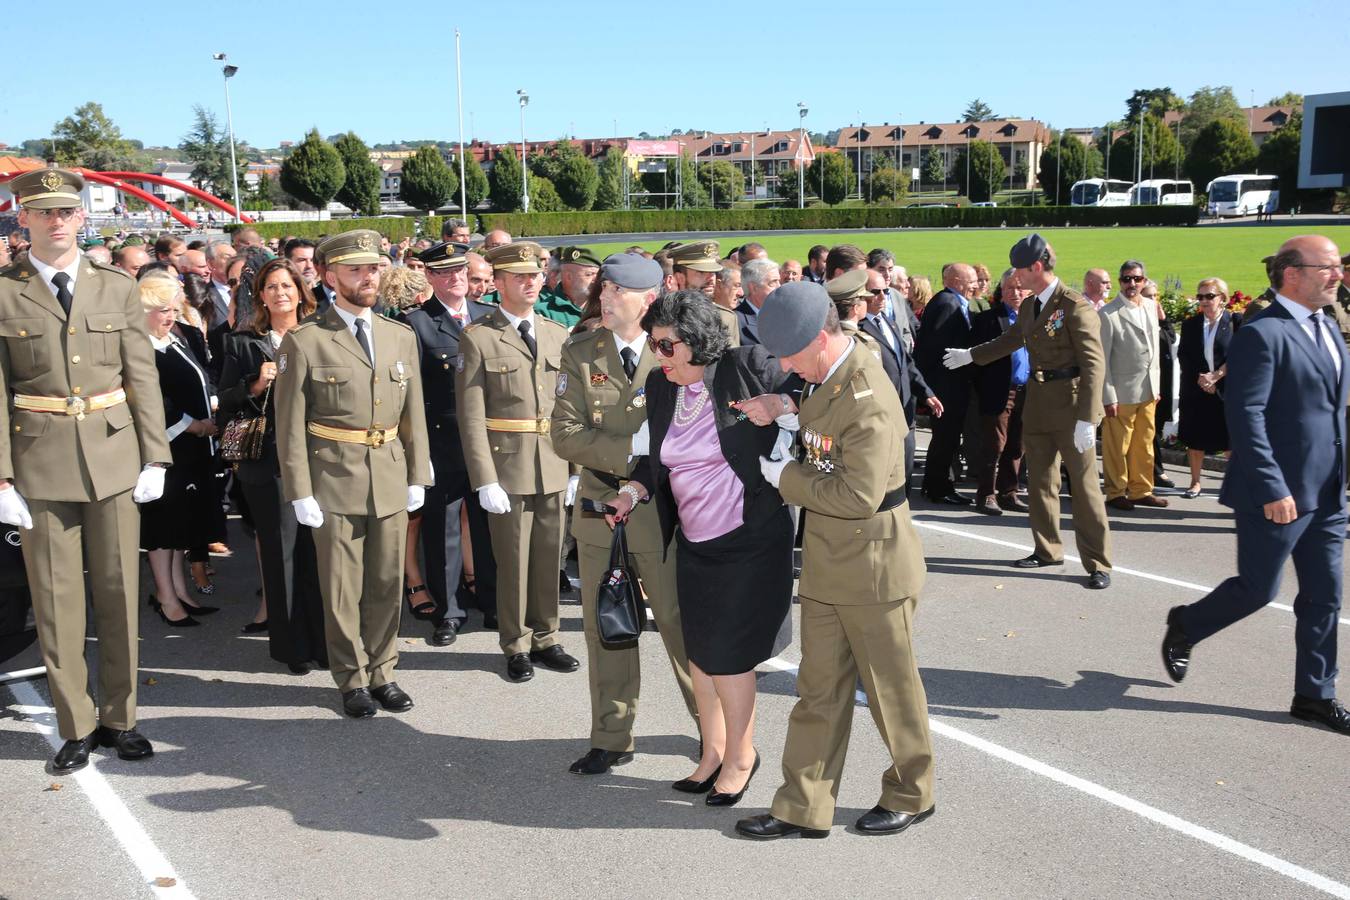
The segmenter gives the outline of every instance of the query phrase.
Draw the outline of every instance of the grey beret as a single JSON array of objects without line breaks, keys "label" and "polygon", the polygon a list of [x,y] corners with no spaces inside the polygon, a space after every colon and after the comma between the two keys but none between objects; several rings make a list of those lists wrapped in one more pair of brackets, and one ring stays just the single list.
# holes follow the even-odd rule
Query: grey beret
[{"label": "grey beret", "polygon": [[663,281],[664,273],[659,263],[636,254],[616,253],[607,257],[601,265],[600,278],[627,290],[650,290],[659,287]]},{"label": "grey beret", "polygon": [[1033,233],[1018,241],[1011,249],[1009,255],[1010,264],[1015,268],[1027,268],[1044,258],[1047,248],[1047,243],[1039,234]]},{"label": "grey beret", "polygon": [[824,286],[806,280],[784,284],[768,294],[758,314],[757,322],[760,339],[766,350],[772,355],[780,358],[796,354],[805,348],[822,330],[828,310],[833,304]]}]

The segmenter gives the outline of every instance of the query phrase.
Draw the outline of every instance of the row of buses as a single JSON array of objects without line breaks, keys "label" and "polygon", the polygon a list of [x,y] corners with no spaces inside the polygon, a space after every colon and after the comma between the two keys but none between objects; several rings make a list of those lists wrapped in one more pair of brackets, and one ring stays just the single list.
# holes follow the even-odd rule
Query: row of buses
[{"label": "row of buses", "polygon": [[[1193,184],[1188,180],[1154,179],[1134,184],[1120,180],[1094,178],[1079,181],[1072,185],[1070,203],[1075,206],[1112,206],[1191,205],[1195,202]],[[1279,204],[1278,180],[1274,177],[1255,175],[1228,175],[1211,181],[1206,190],[1208,199],[1206,209],[1208,215],[1225,217],[1275,213]]]}]

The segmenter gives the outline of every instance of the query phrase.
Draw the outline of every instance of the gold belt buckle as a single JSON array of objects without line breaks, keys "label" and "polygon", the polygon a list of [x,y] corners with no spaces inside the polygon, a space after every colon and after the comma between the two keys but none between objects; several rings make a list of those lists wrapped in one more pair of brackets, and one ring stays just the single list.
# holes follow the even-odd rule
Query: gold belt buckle
[{"label": "gold belt buckle", "polygon": [[367,430],[366,441],[367,445],[372,448],[380,448],[385,442],[385,434],[383,430],[371,428]]},{"label": "gold belt buckle", "polygon": [[550,434],[551,424],[551,418],[538,418],[536,421],[536,429],[538,434],[545,435]]},{"label": "gold belt buckle", "polygon": [[84,398],[72,396],[66,399],[66,415],[75,417],[79,421],[83,421],[86,417],[86,402]]}]

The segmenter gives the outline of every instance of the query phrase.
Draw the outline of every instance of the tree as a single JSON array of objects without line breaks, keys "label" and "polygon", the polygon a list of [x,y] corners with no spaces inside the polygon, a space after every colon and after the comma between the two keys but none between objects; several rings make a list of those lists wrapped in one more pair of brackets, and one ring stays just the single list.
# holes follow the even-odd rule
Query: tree
[{"label": "tree", "polygon": [[489,181],[476,157],[472,152],[466,151],[464,162],[464,193],[468,209],[461,212],[466,213],[475,208],[489,197]]},{"label": "tree", "polygon": [[599,186],[599,176],[595,164],[583,155],[579,153],[564,160],[556,176],[552,180],[559,196],[567,208],[579,211],[585,211],[591,209],[595,202]]},{"label": "tree", "polygon": [[921,183],[930,186],[946,183],[946,170],[942,152],[934,148],[927,148],[922,151]]},{"label": "tree", "polygon": [[867,195],[873,203],[889,203],[900,204],[908,194],[910,183],[909,174],[896,169],[890,157],[883,154],[877,160],[878,164],[866,179]]},{"label": "tree", "polygon": [[702,186],[710,195],[717,208],[731,208],[734,202],[742,199],[745,191],[745,179],[739,168],[724,160],[718,160],[698,166],[699,179]]},{"label": "tree", "polygon": [[249,209],[267,211],[296,205],[293,199],[282,189],[278,175],[265,173],[259,177],[256,185],[243,202]]},{"label": "tree", "polygon": [[623,182],[623,152],[616,146],[611,146],[597,168],[598,187],[593,208],[603,210],[621,209],[624,205]]},{"label": "tree", "polygon": [[123,138],[119,128],[107,117],[100,103],[88,102],[77,108],[74,113],[53,126],[57,162],[62,165],[75,165],[97,170],[123,170],[133,166],[134,149],[129,141]]},{"label": "tree", "polygon": [[[1150,112],[1143,117],[1143,136],[1142,179],[1157,177],[1172,177],[1182,159],[1183,152],[1172,130],[1161,119]],[[1136,178],[1137,148],[1139,144],[1139,124],[1137,120],[1126,124],[1127,131],[1111,145],[1109,177],[1133,182]]]},{"label": "tree", "polygon": [[532,212],[554,212],[565,211],[566,207],[551,180],[542,176],[531,174],[529,178],[530,208]]},{"label": "tree", "polygon": [[1075,137],[1061,133],[1055,140],[1044,148],[1038,162],[1037,179],[1048,203],[1069,204],[1072,185],[1079,180],[1101,176],[1103,171],[1100,154],[1088,147]]},{"label": "tree", "polygon": [[[188,161],[194,164],[189,177],[194,186],[224,198],[231,198],[234,183],[232,178],[229,139],[228,134],[221,129],[215,115],[200,105],[193,105],[194,123],[192,130],[180,142],[179,147]],[[244,184],[247,171],[247,159],[240,144],[236,141],[234,174],[240,184]]]},{"label": "tree", "polygon": [[1192,93],[1180,122],[1181,142],[1184,149],[1189,150],[1200,130],[1217,119],[1228,118],[1245,123],[1246,114],[1241,107],[1230,86],[1213,87],[1205,86]]},{"label": "tree", "polygon": [[1147,112],[1160,117],[1169,111],[1184,109],[1185,103],[1177,94],[1167,87],[1148,89],[1137,89],[1126,102],[1127,106],[1126,121],[1133,123],[1137,123],[1142,105],[1147,103]]},{"label": "tree", "polygon": [[[777,179],[774,185],[774,193],[785,201],[787,206],[795,208],[798,204],[798,198],[799,176],[798,171],[794,168],[789,167],[777,172]],[[807,178],[811,171],[811,167],[807,168]]]},{"label": "tree", "polygon": [[817,187],[822,193],[822,201],[829,205],[837,205],[845,199],[855,183],[854,170],[852,160],[846,154],[837,152],[819,153],[808,169],[806,180],[809,185]]},{"label": "tree", "polygon": [[[1001,188],[1007,174],[1006,165],[997,149],[991,142],[973,140],[958,152],[953,172],[959,191],[972,202],[984,202],[992,200],[994,193]],[[967,153],[970,157],[967,166]]]},{"label": "tree", "polygon": [[990,107],[979,98],[975,98],[966,107],[962,115],[961,122],[978,122],[994,120],[998,118]]},{"label": "tree", "polygon": [[522,168],[513,146],[508,145],[500,149],[489,178],[491,198],[496,209],[507,212],[519,211],[521,207],[522,179]]},{"label": "tree", "polygon": [[1186,161],[1186,173],[1201,191],[1205,190],[1208,183],[1219,176],[1249,171],[1255,164],[1257,157],[1257,150],[1244,124],[1228,119],[1219,119],[1206,126],[1197,136]]},{"label": "tree", "polygon": [[439,208],[448,204],[458,187],[458,178],[446,163],[439,149],[432,145],[425,145],[416,151],[415,155],[404,162],[400,182],[399,195],[402,200],[414,208],[432,214]]},{"label": "tree", "polygon": [[335,199],[356,213],[368,216],[380,215],[380,185],[384,174],[371,159],[369,149],[354,132],[350,131],[338,137],[333,145],[343,159],[346,176],[343,184],[336,194]]},{"label": "tree", "polygon": [[1286,92],[1278,96],[1271,98],[1266,105],[1271,106],[1295,106],[1302,107],[1304,100],[1304,95],[1299,93],[1291,92]]},{"label": "tree", "polygon": [[1298,192],[1296,188],[1301,144],[1302,113],[1296,110],[1288,121],[1265,140],[1259,149],[1257,157],[1257,168],[1260,173],[1276,175],[1280,183],[1281,208],[1290,208],[1295,205]]},{"label": "tree", "polygon": [[530,155],[529,164],[531,172],[548,179],[556,184],[567,161],[578,158],[585,159],[584,154],[578,146],[566,138],[560,138],[549,146]]},{"label": "tree", "polygon": [[346,172],[342,158],[333,145],[324,140],[315,127],[282,163],[280,174],[280,184],[285,191],[303,203],[322,210],[336,195],[346,178]]}]

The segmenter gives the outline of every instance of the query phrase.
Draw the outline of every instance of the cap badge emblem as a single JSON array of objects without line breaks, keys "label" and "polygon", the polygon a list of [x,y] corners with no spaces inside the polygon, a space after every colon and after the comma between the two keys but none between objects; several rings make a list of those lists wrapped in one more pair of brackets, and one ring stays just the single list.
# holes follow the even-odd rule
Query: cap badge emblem
[{"label": "cap badge emblem", "polygon": [[60,175],[53,171],[49,171],[44,174],[40,180],[41,185],[49,192],[55,192],[63,186],[64,182]]}]

